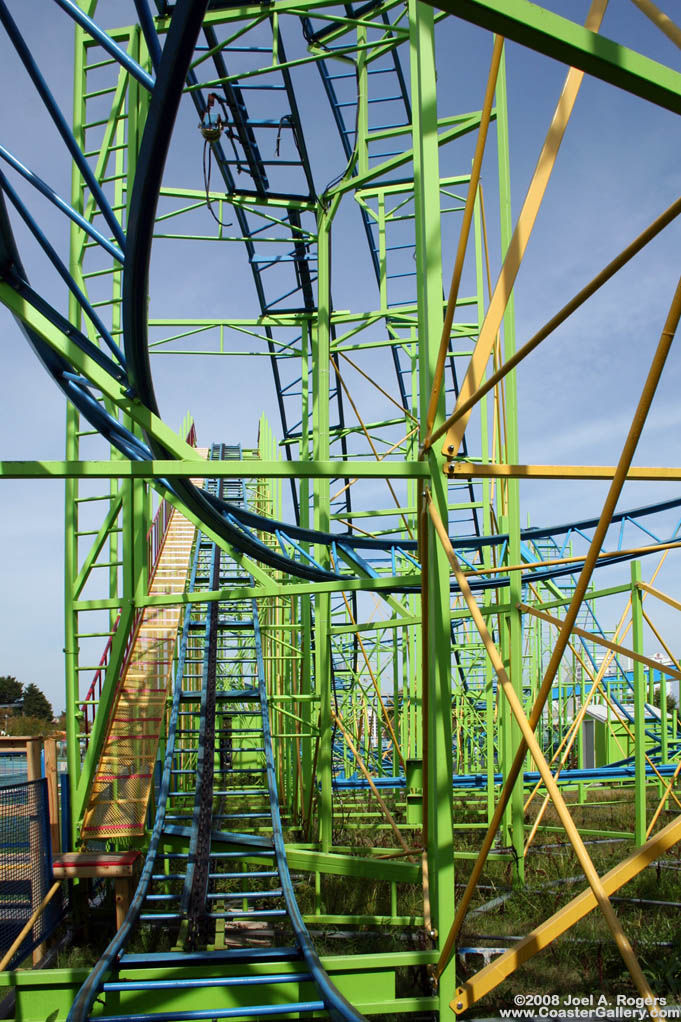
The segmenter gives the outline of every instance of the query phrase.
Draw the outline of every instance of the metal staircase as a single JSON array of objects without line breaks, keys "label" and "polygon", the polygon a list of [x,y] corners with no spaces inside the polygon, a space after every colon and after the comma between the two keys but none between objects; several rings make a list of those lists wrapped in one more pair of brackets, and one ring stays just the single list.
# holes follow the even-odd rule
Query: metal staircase
[{"label": "metal staircase", "polygon": [[[94,776],[81,830],[83,841],[140,837],[144,832],[146,815],[172,674],[176,640],[182,607],[178,606],[145,607],[137,618],[135,635],[121,672],[105,739]],[[196,529],[181,513],[173,510],[149,588],[150,596],[184,591]]]}]

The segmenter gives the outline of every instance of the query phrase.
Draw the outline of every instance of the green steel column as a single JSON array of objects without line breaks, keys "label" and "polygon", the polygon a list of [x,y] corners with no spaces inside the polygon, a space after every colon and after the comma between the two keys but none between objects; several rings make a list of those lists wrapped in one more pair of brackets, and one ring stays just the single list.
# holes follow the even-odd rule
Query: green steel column
[{"label": "green steel column", "polygon": [[[65,480],[65,557],[64,561],[65,637],[64,653],[65,673],[65,693],[67,756],[67,765],[72,806],[80,771],[80,723],[78,715],[78,679],[77,614],[73,608],[73,585],[78,572],[77,551],[78,506],[76,502],[79,483],[75,480]],[[75,408],[69,404],[66,413],[66,448],[65,455],[67,460],[78,459],[78,414]],[[72,825],[71,841],[75,841],[76,833]]]},{"label": "green steel column", "polygon": [[[309,698],[312,691],[311,678],[311,654],[312,604],[310,595],[302,595],[298,602],[300,621],[300,648],[301,652],[300,685],[301,694],[305,697],[300,704],[300,714],[303,720],[303,735],[311,735],[312,707]],[[309,361],[310,333],[308,322],[304,321],[301,327],[301,395],[302,408],[301,419],[300,460],[308,460],[310,456],[310,394]],[[303,814],[306,823],[307,808],[313,782],[312,771],[313,752],[311,739],[304,737],[301,741],[301,765],[303,796]],[[300,479],[299,486],[300,522],[303,529],[310,526],[309,504],[310,484],[309,479]]]},{"label": "green steel column", "polygon": [[[77,630],[78,615],[73,606],[73,587],[78,574],[78,505],[76,501],[78,494],[78,481],[66,479],[65,484],[65,566],[64,570],[65,596],[65,691],[67,754],[67,763],[72,807],[75,801],[75,795],[80,773],[80,724],[77,716],[79,696]],[[84,138],[83,120],[84,104],[84,39],[82,30],[76,26],[74,43],[73,130],[76,138],[83,148]],[[75,408],[69,404],[66,413],[66,460],[79,459],[79,442],[78,438],[79,416]],[[71,182],[71,203],[73,208],[82,212],[83,194],[80,184],[80,176],[74,163]],[[74,276],[77,269],[75,262],[79,239],[79,230],[72,223],[70,231],[70,271]],[[76,326],[80,325],[80,308],[74,296],[69,294],[69,320]],[[71,836],[72,843],[77,838],[75,815],[72,819]]]},{"label": "green steel column", "polygon": [[[501,243],[503,255],[507,251],[512,234],[508,124],[505,67],[505,55],[502,56],[497,83],[496,94]],[[501,637],[502,654],[514,688],[522,702],[523,697],[522,614],[514,609],[506,615]],[[520,780],[514,790],[505,815],[504,830],[516,853],[517,880],[522,881],[524,877],[524,863],[523,788]],[[519,487],[519,480],[506,480],[506,505],[501,529],[508,532],[507,563],[517,564],[521,561]],[[506,411],[506,462],[518,463],[517,400],[516,375],[513,371],[505,379]],[[500,721],[504,771],[510,767],[521,740],[520,729],[506,705],[502,701],[503,715]],[[508,360],[515,350],[514,301],[512,293],[504,317],[504,359]],[[507,592],[510,605],[513,609],[522,600],[522,585],[520,572],[512,572]]]},{"label": "green steel column", "polygon": [[[633,669],[634,695],[634,724],[635,746],[634,752],[635,774],[635,843],[641,845],[646,841],[646,823],[645,728],[645,673],[643,665],[635,659]],[[633,650],[638,653],[643,653],[643,621],[642,592],[636,584],[641,581],[641,563],[635,560],[631,565],[632,595],[632,638]]]},{"label": "green steel column", "polygon": [[[131,193],[132,182],[128,181],[125,191],[123,185],[126,125],[124,121],[118,121],[114,137],[116,149],[115,154],[114,209],[121,209],[125,200],[125,192]],[[117,337],[122,330],[122,267],[113,267],[112,271],[111,318],[112,336]],[[109,598],[118,597],[118,586],[119,574],[118,563],[123,554],[118,531],[113,530],[109,539]],[[128,482],[110,479],[109,490],[112,501],[117,498],[120,489],[125,500],[130,485]],[[118,613],[117,609],[112,607],[109,613],[110,628],[114,627]],[[122,455],[113,448],[110,453],[111,460],[122,460]],[[107,402],[107,409],[113,416],[118,417],[117,411],[112,402]],[[132,56],[137,59],[138,54],[133,52]]]},{"label": "green steel column", "polygon": [[669,749],[668,745],[669,739],[668,726],[669,714],[667,698],[667,676],[660,672],[660,703],[661,725],[661,762],[666,765],[669,761]]},{"label": "green steel column", "polygon": [[[313,327],[311,341],[313,393],[313,457],[315,461],[328,459],[330,448],[329,430],[330,348],[330,242],[332,211],[324,209],[319,212],[318,233],[318,315]],[[320,784],[319,813],[319,835],[322,851],[328,851],[332,842],[332,746],[330,632],[330,594],[322,593],[315,596],[315,676],[316,692],[320,701],[320,732],[317,776]],[[314,507],[314,528],[328,532],[330,523],[329,479],[315,479],[313,485]],[[323,566],[329,555],[324,547],[318,546],[314,555]]]},{"label": "green steel column", "polygon": [[[438,352],[443,319],[443,301],[439,161],[437,134],[437,94],[434,49],[434,11],[417,0],[409,0],[411,87],[413,110],[414,193],[418,302],[419,379],[421,423],[425,423]],[[448,562],[432,526],[428,523],[428,645],[430,660],[426,730],[427,744],[423,757],[428,779],[425,795],[428,829],[424,836],[427,850],[432,918],[439,948],[443,944],[454,917],[454,876],[452,812],[451,657],[450,614],[450,571]],[[432,496],[443,522],[448,521],[447,488],[440,456],[431,450],[429,456]],[[449,1000],[455,985],[455,964],[452,960],[440,979],[440,1018],[450,1017]],[[435,421],[436,427],[444,418],[444,398],[441,394]]]},{"label": "green steel column", "polygon": [[147,517],[148,505],[146,491],[146,486],[143,480],[134,480],[132,484],[132,550],[135,606],[139,606],[139,601],[145,598],[148,593],[148,558],[147,533],[150,524]]},{"label": "green steel column", "polygon": [[[405,629],[405,640],[408,650],[407,676],[408,706],[405,710],[408,715],[407,731],[409,742],[409,758],[414,759],[422,758],[421,686],[422,667],[420,660],[420,626]],[[419,408],[419,353],[418,344],[412,327],[411,333],[410,353],[411,397],[410,411],[418,420]],[[409,480],[408,489],[410,505],[418,511],[419,487],[415,481]],[[421,617],[420,596],[412,595],[409,599],[409,609],[412,617]],[[418,454],[418,433],[410,443],[409,454],[410,460],[414,460]],[[415,535],[418,528],[418,520],[416,514],[411,525]],[[385,274],[385,264],[381,275]]]},{"label": "green steel column", "polygon": [[[403,732],[399,709],[400,659],[400,646],[398,629],[394,628],[391,639],[392,647],[393,673],[393,697],[392,720],[394,731],[400,746],[404,745],[402,737]],[[397,748],[393,745],[392,758],[392,770],[393,776],[400,776],[400,763]]]}]

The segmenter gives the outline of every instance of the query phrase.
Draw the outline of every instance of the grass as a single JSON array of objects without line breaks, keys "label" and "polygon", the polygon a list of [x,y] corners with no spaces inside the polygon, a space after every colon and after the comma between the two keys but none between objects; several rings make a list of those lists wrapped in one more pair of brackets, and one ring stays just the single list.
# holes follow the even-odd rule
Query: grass
[{"label": "grass", "polygon": [[[459,947],[512,947],[517,937],[524,936],[587,886],[574,854],[563,833],[540,828],[525,861],[525,884],[518,885],[512,856],[488,860],[459,940]],[[603,992],[612,1000],[619,994],[633,995],[633,985],[600,911],[594,910],[554,943],[517,970],[470,1009],[469,1017],[492,1015],[513,1004],[514,995],[531,993],[578,997]],[[616,893],[614,906],[654,992],[674,1002],[681,998],[681,914],[674,903],[681,903],[681,847],[676,847]],[[423,949],[428,945],[421,927],[316,926],[311,922],[315,943],[320,954],[360,954]],[[331,915],[391,915],[391,884],[383,881],[327,875],[321,877],[321,912]],[[588,791],[588,805],[571,805],[572,816],[581,830],[631,832],[635,821],[632,788],[601,788]],[[368,855],[371,848],[393,848],[396,840],[390,829],[377,825],[372,817],[365,827],[352,826],[348,813],[338,813],[334,842],[340,847],[350,847],[355,855]],[[72,948],[60,956],[59,967],[91,965],[110,938],[114,907],[109,902],[100,908],[84,946]],[[584,838],[597,871],[601,876],[630,853],[634,842],[588,838]],[[426,969],[413,967],[397,970],[398,994],[411,997],[431,993]],[[303,913],[313,917],[317,906],[313,875],[296,872],[293,876],[298,903]],[[419,916],[423,913],[421,885],[399,884],[397,906],[398,915]],[[159,950],[168,943],[168,936],[148,928],[138,931],[133,950],[141,952]],[[475,852],[482,841],[482,830],[459,828],[453,836],[457,851]],[[456,823],[478,822],[480,801],[470,797],[456,799]],[[457,983],[463,982],[483,966],[481,955],[457,955]],[[456,860],[456,899],[460,898],[473,862]],[[550,806],[542,822],[545,828],[557,827],[559,820]],[[537,797],[526,817],[527,832],[542,801]],[[406,843],[417,847],[420,835],[404,829]],[[355,801],[352,808],[374,810],[372,803]],[[648,819],[658,802],[651,789]],[[567,801],[575,803],[577,792],[566,792]],[[224,890],[232,890],[234,881],[224,880]],[[400,823],[400,806],[390,806]],[[657,827],[672,818],[663,814]]]},{"label": "grass", "polygon": [[[515,942],[511,938],[525,935],[587,887],[576,858],[564,835],[540,830],[531,851],[526,858],[524,887],[514,886],[512,863],[488,862],[481,883],[490,889],[475,898],[472,909],[481,908],[495,896],[504,895],[503,903],[486,911],[469,914],[459,941],[460,946],[511,947]],[[557,994],[563,999],[603,992],[610,1000],[621,994],[632,996],[635,990],[602,914],[596,908],[548,947],[481,999],[469,1012],[470,1016],[490,1014],[512,1005],[515,994]],[[677,846],[617,892],[612,903],[655,994],[673,1001],[681,994],[681,926],[677,904],[681,902],[681,852]],[[591,791],[588,806],[571,806],[573,818],[581,829],[633,830],[634,810],[632,789],[602,789]],[[634,843],[586,838],[586,846],[600,876],[604,874],[631,852]],[[462,983],[482,967],[482,956],[470,955],[457,963],[457,982]],[[550,807],[543,822],[551,827],[559,821]],[[465,883],[469,870],[459,866],[456,883]],[[650,812],[658,802],[650,793]],[[527,823],[532,821],[536,808],[531,809]]]}]

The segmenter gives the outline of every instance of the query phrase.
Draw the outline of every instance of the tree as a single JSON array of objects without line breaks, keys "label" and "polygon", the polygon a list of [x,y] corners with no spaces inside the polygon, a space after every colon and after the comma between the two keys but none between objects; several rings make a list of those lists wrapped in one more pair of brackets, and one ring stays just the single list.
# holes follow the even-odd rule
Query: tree
[{"label": "tree", "polygon": [[24,688],[23,713],[24,717],[35,717],[49,722],[53,722],[53,710],[51,705],[44,694],[35,684],[31,683]]},{"label": "tree", "polygon": [[[668,712],[677,708],[677,701],[674,695],[667,690],[666,699],[666,704]],[[661,708],[661,688],[658,684],[654,689],[653,696],[652,705],[658,708]]]},{"label": "tree", "polygon": [[39,718],[31,716],[15,715],[10,715],[6,722],[6,733],[11,736],[45,736],[50,734],[52,729],[44,718]]},{"label": "tree", "polygon": [[12,676],[0,676],[0,704],[9,704],[17,702],[21,700],[23,691],[23,686],[17,679]]}]

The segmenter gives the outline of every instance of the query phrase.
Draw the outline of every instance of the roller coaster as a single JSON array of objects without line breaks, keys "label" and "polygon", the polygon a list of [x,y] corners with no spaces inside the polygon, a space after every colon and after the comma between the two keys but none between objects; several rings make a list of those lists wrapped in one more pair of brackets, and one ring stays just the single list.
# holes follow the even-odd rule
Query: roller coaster
[{"label": "roller coaster", "polygon": [[[66,490],[65,659],[70,849],[143,852],[144,865],[126,918],[89,975],[66,995],[69,1021],[188,1022],[192,1019],[330,1017],[338,1022],[378,1014],[461,1014],[595,908],[602,913],[637,993],[656,1015],[660,1007],[610,897],[680,841],[681,732],[676,711],[681,667],[672,636],[681,601],[670,565],[681,545],[681,468],[639,466],[634,460],[661,381],[670,376],[681,298],[671,265],[669,309],[647,323],[638,399],[615,466],[520,464],[518,370],[553,335],[678,229],[681,199],[675,197],[588,281],[579,261],[579,291],[518,347],[513,293],[585,78],[658,113],[671,133],[681,112],[680,28],[650,0],[636,0],[609,15],[607,0],[592,0],[585,21],[520,0],[223,3],[218,0],[43,1],[50,17],[64,19],[75,31],[73,114],[68,120],[32,47],[29,6],[0,0],[6,50],[44,118],[45,149],[36,167],[21,154],[21,125],[9,118],[0,142],[0,299],[66,400],[66,460],[0,463],[3,478],[61,478]],[[488,861],[506,861],[518,886],[533,842],[558,830],[564,834],[587,884],[581,894],[457,986],[464,922]],[[512,216],[506,58],[565,64],[553,114],[519,212]],[[553,525],[523,524],[530,490],[543,480],[590,484],[593,504]],[[414,947],[345,955],[319,953],[313,935],[325,927],[372,935],[411,933]],[[610,789],[631,795],[632,832],[577,827],[573,808]],[[600,877],[584,840],[591,835],[630,842],[630,855]],[[186,399],[204,396],[176,430],[177,365],[188,366]],[[382,888],[377,907],[331,897],[333,881],[359,892]],[[654,497],[630,507],[622,491],[636,483],[657,484]],[[52,183],[60,160],[72,180],[68,199]],[[463,893],[455,889],[454,864],[472,861]],[[40,1017],[26,992],[23,1019]],[[633,23],[644,52],[627,45]],[[214,391],[220,410],[203,407]]]}]

